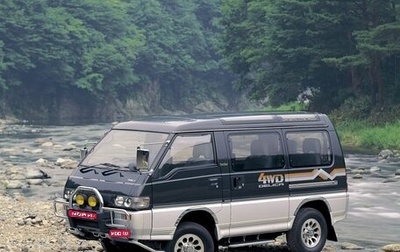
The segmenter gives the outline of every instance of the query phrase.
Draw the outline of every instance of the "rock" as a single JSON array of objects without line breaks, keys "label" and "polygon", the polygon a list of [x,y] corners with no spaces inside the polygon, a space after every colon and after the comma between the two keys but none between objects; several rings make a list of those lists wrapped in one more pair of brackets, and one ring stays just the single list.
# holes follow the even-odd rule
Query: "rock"
[{"label": "rock", "polygon": [[56,162],[55,161],[55,165],[60,166],[62,167],[60,168],[70,169],[74,169],[78,165],[78,161],[67,158],[67,159],[62,158],[58,158]]},{"label": "rock", "polygon": [[400,169],[398,169],[397,171],[396,169],[395,176],[400,176]]},{"label": "rock", "polygon": [[356,174],[351,178],[356,179],[363,179],[363,176],[362,175],[358,173],[359,174]]},{"label": "rock", "polygon": [[45,142],[40,145],[43,147],[52,147],[54,144],[51,142]]},{"label": "rock", "polygon": [[43,152],[43,150],[41,149],[35,149],[30,152],[33,154],[39,154]]},{"label": "rock", "polygon": [[381,168],[377,167],[378,166],[374,166],[370,168],[370,172],[372,173],[376,173],[381,171]]},{"label": "rock", "polygon": [[362,247],[352,243],[345,242],[341,244],[341,249],[346,250],[364,250],[364,247]]},{"label": "rock", "polygon": [[46,173],[39,169],[35,168],[28,168],[25,175],[26,179],[44,179],[51,178]]},{"label": "rock", "polygon": [[382,182],[385,183],[399,182],[399,179],[397,178],[389,178],[385,180]]},{"label": "rock", "polygon": [[43,180],[41,179],[28,179],[27,182],[29,185],[41,185],[43,182]]},{"label": "rock", "polygon": [[35,163],[39,166],[45,167],[48,166],[48,161],[45,159],[42,158],[38,159]]},{"label": "rock", "polygon": [[6,189],[20,189],[22,188],[24,184],[19,180],[10,180],[6,185]]},{"label": "rock", "polygon": [[43,152],[43,150],[41,149],[35,149],[31,150],[26,148],[22,151],[25,153],[35,154],[39,154]]},{"label": "rock", "polygon": [[386,150],[383,150],[378,154],[380,158],[381,157],[382,159],[386,159],[389,158],[394,157],[394,153],[390,150],[388,149],[384,149]]},{"label": "rock", "polygon": [[9,179],[12,180],[25,180],[25,176],[22,174],[13,174],[9,176]]},{"label": "rock", "polygon": [[400,244],[391,244],[387,245],[381,248],[384,252],[400,252]]}]

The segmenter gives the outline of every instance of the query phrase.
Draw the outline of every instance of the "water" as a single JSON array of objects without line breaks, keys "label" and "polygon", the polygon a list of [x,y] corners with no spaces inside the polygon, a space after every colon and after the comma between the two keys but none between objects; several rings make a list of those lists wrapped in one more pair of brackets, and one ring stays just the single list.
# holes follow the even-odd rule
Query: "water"
[{"label": "water", "polygon": [[[372,167],[380,168],[379,172],[375,174],[364,174],[362,179],[353,178],[354,174],[349,174],[348,180],[349,184],[350,203],[347,219],[336,224],[335,226],[339,242],[349,242],[364,246],[366,251],[379,251],[380,247],[392,243],[400,243],[400,182],[384,183],[388,178],[394,178],[394,174],[400,167],[400,160],[396,159],[386,162],[379,159],[377,153],[363,153],[345,151],[347,166],[351,172],[363,167],[366,172]],[[12,164],[16,167],[35,166],[35,161],[41,158],[47,159],[50,163],[54,163],[59,157],[79,160],[79,149],[85,146],[90,146],[97,141],[113,126],[110,124],[96,124],[81,126],[50,126],[14,125],[0,126],[0,170]],[[43,167],[42,170],[51,176],[52,183],[50,187],[33,186],[22,191],[33,198],[48,199],[54,195],[61,195],[63,185],[67,176],[71,173],[72,170],[55,168],[53,164],[50,168]],[[47,148],[40,145],[47,140],[59,146]],[[42,153],[32,153],[32,150],[42,149]]]}]

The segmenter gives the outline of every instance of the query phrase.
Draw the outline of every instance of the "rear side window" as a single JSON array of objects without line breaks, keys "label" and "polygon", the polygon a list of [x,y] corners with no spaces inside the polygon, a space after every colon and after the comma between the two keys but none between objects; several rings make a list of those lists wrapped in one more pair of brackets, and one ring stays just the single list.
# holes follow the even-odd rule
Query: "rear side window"
[{"label": "rear side window", "polygon": [[280,168],[284,167],[284,158],[280,135],[277,133],[258,133],[256,134],[233,134],[229,135],[229,141],[231,152],[231,158],[232,166],[234,171],[241,171],[258,170]]},{"label": "rear side window", "polygon": [[290,165],[293,167],[305,167],[316,166],[331,165],[333,157],[331,146],[329,139],[329,134],[325,131],[307,131],[305,132],[291,132],[286,134]]}]

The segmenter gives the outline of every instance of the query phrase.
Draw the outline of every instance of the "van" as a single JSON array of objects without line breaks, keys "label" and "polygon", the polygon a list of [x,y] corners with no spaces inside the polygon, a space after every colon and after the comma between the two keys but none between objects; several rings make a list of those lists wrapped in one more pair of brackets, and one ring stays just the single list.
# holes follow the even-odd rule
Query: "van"
[{"label": "van", "polygon": [[105,251],[201,251],[205,252],[234,250],[235,248],[261,246],[273,242],[277,236],[285,234],[289,250],[302,252],[321,251],[327,240],[338,241],[333,225],[346,217],[348,206],[348,196],[345,161],[339,140],[332,123],[326,115],[317,113],[258,113],[209,114],[174,117],[153,117],[116,124],[91,150],[82,149],[82,160],[66,181],[63,197],[54,201],[54,214],[67,220],[68,231],[80,239],[99,240]]}]

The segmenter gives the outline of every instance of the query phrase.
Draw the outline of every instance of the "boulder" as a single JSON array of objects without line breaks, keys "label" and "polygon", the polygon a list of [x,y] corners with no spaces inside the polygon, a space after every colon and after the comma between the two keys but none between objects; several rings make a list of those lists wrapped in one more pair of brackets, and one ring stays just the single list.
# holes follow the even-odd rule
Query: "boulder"
[{"label": "boulder", "polygon": [[44,143],[40,145],[43,147],[48,147],[46,148],[53,147],[54,144],[51,142],[44,142]]},{"label": "boulder", "polygon": [[385,159],[389,158],[394,157],[394,153],[390,150],[388,149],[384,149],[386,150],[382,150],[379,154],[379,157],[383,158],[381,159]]},{"label": "boulder", "polygon": [[55,161],[55,165],[60,166],[62,168],[70,169],[74,169],[78,164],[78,161],[68,158],[64,159],[65,158],[58,158],[56,162]]},{"label": "boulder", "polygon": [[364,250],[364,247],[362,247],[358,245],[351,243],[345,242],[341,244],[341,249],[346,250]]},{"label": "boulder", "polygon": [[400,252],[400,244],[391,244],[387,245],[381,248],[384,252]]},{"label": "boulder", "polygon": [[47,167],[48,165],[48,160],[41,158],[39,159],[35,162],[37,166]]},{"label": "boulder", "polygon": [[26,179],[46,179],[51,177],[46,173],[39,169],[35,168],[28,168],[25,175]]},{"label": "boulder", "polygon": [[20,189],[25,185],[19,180],[12,180],[8,181],[8,183],[6,183],[6,189]]}]

